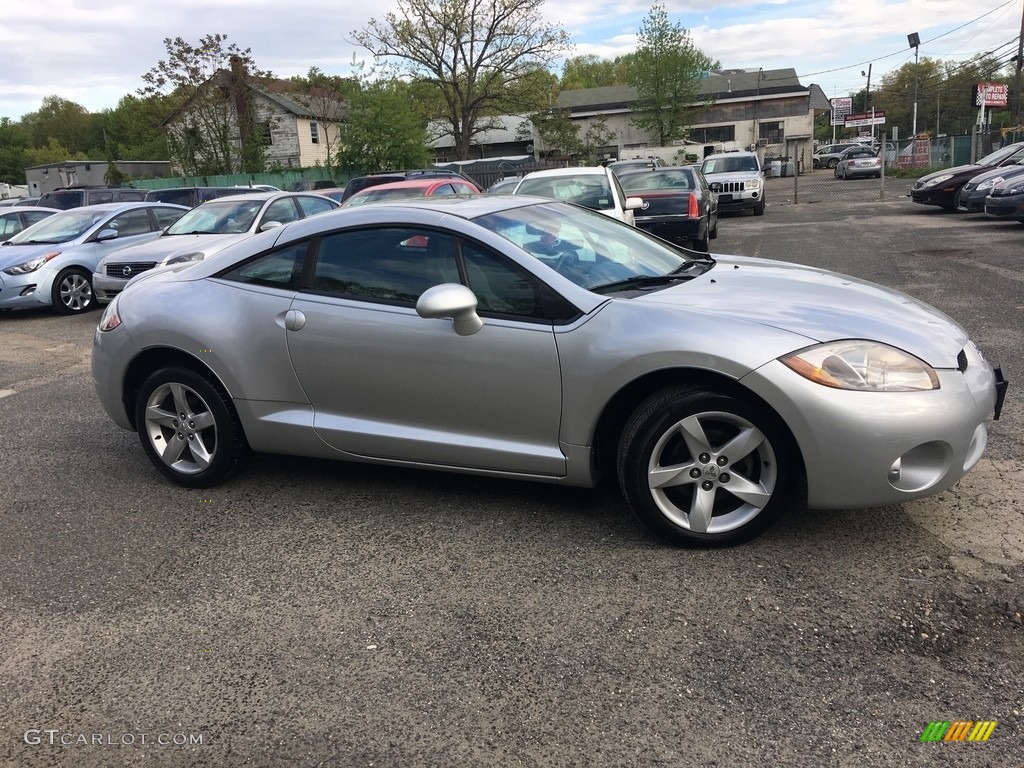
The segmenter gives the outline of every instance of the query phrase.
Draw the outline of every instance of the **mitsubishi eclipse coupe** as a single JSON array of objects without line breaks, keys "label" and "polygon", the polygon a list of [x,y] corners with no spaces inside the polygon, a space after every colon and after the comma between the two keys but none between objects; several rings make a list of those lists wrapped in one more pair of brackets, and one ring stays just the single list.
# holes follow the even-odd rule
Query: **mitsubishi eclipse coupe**
[{"label": "mitsubishi eclipse coupe", "polygon": [[95,335],[92,369],[101,404],[118,426],[137,432],[142,449],[160,474],[181,486],[200,488],[220,484],[240,468],[250,450],[592,487],[604,475],[615,477],[630,507],[648,528],[673,543],[708,546],[748,540],[798,503],[821,509],[890,505],[947,490],[977,463],[987,444],[986,420],[998,417],[1007,384],[956,322],[939,311],[895,290],[818,269],[756,258],[707,255],[683,249],[580,206],[527,196],[479,196],[474,198],[388,202],[325,213],[255,235],[201,261],[142,273],[106,308]]}]

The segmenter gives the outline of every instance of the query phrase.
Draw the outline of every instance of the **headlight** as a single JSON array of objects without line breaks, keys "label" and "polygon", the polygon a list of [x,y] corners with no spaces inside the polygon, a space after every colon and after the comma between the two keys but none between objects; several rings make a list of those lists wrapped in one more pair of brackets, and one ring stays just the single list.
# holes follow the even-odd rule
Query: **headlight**
[{"label": "headlight", "polygon": [[932,367],[917,358],[889,345],[865,340],[846,340],[815,345],[780,358],[782,363],[805,378],[825,386],[846,390],[891,392],[932,390],[940,388],[938,376]]},{"label": "headlight", "polygon": [[745,181],[745,189],[750,189],[752,190],[761,188],[761,179],[757,178],[753,178]]},{"label": "headlight", "polygon": [[99,322],[98,328],[101,332],[105,332],[113,330],[121,324],[121,320],[118,311],[118,304],[119,294],[107,305]]},{"label": "headlight", "polygon": [[1024,193],[1024,180],[1015,182],[1008,186],[1005,190],[1005,195],[1018,195]]},{"label": "headlight", "polygon": [[937,185],[949,180],[949,179],[953,178],[953,174],[943,174],[926,182],[921,186],[925,187],[929,187]]},{"label": "headlight", "polygon": [[14,266],[5,269],[4,272],[11,275],[18,275],[30,273],[38,269],[61,253],[59,250],[38,256],[30,260]]},{"label": "headlight", "polygon": [[983,181],[977,185],[976,189],[981,190],[993,187],[994,185],[1003,181],[1003,177],[996,177],[991,179]]},{"label": "headlight", "polygon": [[192,262],[196,261],[200,261],[204,259],[204,252],[191,252],[193,253],[182,254],[175,256],[168,260],[165,264],[167,266]]}]

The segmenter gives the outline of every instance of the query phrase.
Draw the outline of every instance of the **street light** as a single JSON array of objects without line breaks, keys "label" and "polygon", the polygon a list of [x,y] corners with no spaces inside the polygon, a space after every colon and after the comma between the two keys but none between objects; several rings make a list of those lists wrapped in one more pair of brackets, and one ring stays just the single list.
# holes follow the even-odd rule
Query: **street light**
[{"label": "street light", "polygon": [[914,48],[915,52],[915,86],[913,110],[913,118],[912,137],[916,136],[917,132],[916,128],[917,124],[918,96],[919,67],[918,60],[920,41],[919,34],[915,32],[908,35],[908,42],[910,47]]}]

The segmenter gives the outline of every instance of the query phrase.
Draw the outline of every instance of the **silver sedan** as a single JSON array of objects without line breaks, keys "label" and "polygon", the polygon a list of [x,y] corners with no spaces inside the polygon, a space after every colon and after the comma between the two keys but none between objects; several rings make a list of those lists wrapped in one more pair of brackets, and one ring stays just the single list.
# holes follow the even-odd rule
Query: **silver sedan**
[{"label": "silver sedan", "polygon": [[137,431],[144,452],[163,476],[185,487],[209,487],[238,471],[249,450],[431,469],[590,487],[604,474],[616,477],[628,503],[645,525],[672,542],[707,546],[754,537],[794,504],[838,509],[898,503],[946,490],[975,465],[987,445],[986,420],[998,414],[1006,384],[959,325],[944,314],[901,293],[829,272],[764,259],[702,255],[682,250],[596,212],[540,198],[481,196],[474,199],[385,203],[323,214],[259,234],[200,262],[143,273],[107,307],[95,336],[93,373],[102,405],[119,427]]}]

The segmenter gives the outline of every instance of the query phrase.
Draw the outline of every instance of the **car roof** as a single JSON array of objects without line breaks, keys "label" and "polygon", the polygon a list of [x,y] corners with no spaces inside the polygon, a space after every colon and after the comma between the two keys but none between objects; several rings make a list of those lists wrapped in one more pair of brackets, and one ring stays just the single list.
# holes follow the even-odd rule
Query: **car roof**
[{"label": "car roof", "polygon": [[730,152],[714,153],[703,158],[704,161],[711,159],[716,159],[726,157],[757,157],[756,153],[747,151],[736,151],[734,152]]},{"label": "car roof", "polygon": [[0,214],[3,214],[13,212],[30,212],[34,211],[55,212],[62,212],[63,209],[54,208],[46,206],[24,205],[19,206],[6,206],[0,207]]},{"label": "car roof", "polygon": [[189,210],[188,206],[182,206],[177,204],[149,201],[129,201],[131,202],[109,203],[103,203],[84,206],[80,206],[60,211],[60,213],[70,213],[84,211],[98,213],[105,215],[110,215],[127,210],[159,207],[164,208],[170,207],[185,211]]},{"label": "car roof", "polygon": [[375,192],[380,190],[397,189],[427,189],[457,181],[465,182],[465,180],[457,176],[429,179],[415,179],[392,182],[372,186],[361,190],[353,196]]}]

